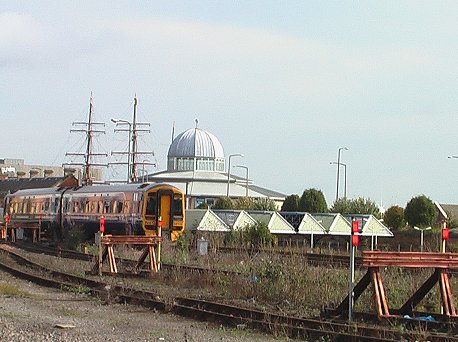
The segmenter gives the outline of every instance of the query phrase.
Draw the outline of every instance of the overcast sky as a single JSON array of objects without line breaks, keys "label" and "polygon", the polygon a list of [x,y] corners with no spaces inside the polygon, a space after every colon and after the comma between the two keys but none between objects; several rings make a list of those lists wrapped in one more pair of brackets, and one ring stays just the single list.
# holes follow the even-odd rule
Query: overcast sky
[{"label": "overcast sky", "polygon": [[[72,121],[86,121],[91,90],[94,95],[94,120],[105,123],[106,134],[98,136],[96,148],[107,152],[126,149],[127,136],[114,132],[110,117],[131,120],[134,93],[139,97],[138,120],[151,123],[151,135],[141,135],[140,150],[155,150],[157,167],[150,172],[164,170],[174,121],[176,134],[194,126],[198,117],[199,127],[216,135],[224,146],[225,154],[242,153],[246,156],[231,162],[248,166],[250,177],[257,184],[286,194],[301,193],[306,187],[323,190],[329,206],[336,197],[336,162],[339,147],[349,147],[341,153],[341,162],[347,164],[347,194],[349,198],[365,197],[387,206],[395,204],[403,206],[414,196],[423,194],[440,203],[458,203],[458,159],[447,159],[449,155],[458,154],[458,1],[228,1],[17,1],[0,1],[0,109],[1,129],[0,158],[23,158],[27,164],[59,165],[68,160],[64,153],[81,148],[82,135],[70,132]],[[110,168],[106,178],[120,179],[125,177],[125,172]],[[244,170],[238,169],[233,171],[244,178]]]}]

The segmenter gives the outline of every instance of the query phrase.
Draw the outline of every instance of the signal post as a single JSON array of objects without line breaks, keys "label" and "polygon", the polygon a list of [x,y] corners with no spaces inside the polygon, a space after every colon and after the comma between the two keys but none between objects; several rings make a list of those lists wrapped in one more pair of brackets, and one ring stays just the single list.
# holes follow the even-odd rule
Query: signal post
[{"label": "signal post", "polygon": [[348,310],[348,320],[350,324],[352,321],[352,315],[354,300],[354,292],[355,270],[355,257],[356,249],[359,244],[360,240],[359,231],[359,222],[352,217],[351,241],[350,256],[350,272],[349,277]]}]

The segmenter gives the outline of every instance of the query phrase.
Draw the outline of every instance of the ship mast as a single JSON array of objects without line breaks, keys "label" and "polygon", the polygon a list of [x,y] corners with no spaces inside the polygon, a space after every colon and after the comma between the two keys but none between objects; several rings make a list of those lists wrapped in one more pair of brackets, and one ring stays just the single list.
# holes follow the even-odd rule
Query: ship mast
[{"label": "ship mast", "polygon": [[145,132],[150,133],[150,129],[138,128],[141,127],[150,126],[150,123],[144,122],[137,122],[137,113],[138,99],[135,94],[134,98],[133,117],[131,121],[120,119],[111,119],[112,123],[116,123],[116,127],[128,126],[123,128],[115,128],[114,132],[128,132],[129,136],[129,142],[127,151],[114,151],[110,153],[113,155],[127,155],[127,162],[111,162],[110,165],[118,164],[127,165],[127,183],[131,183],[137,181],[138,177],[138,165],[143,164],[143,173],[145,165],[156,165],[146,160],[139,162],[138,159],[138,155],[150,155],[154,156],[154,151],[138,151],[138,132]]},{"label": "ship mast", "polygon": [[75,129],[71,129],[70,132],[80,132],[85,133],[86,137],[86,153],[71,152],[67,152],[65,156],[80,156],[84,157],[84,163],[65,163],[62,165],[73,166],[83,166],[83,170],[82,185],[92,185],[93,182],[91,168],[94,166],[102,166],[106,167],[108,164],[97,163],[93,162],[93,157],[98,156],[103,156],[107,157],[107,153],[95,153],[92,151],[94,134],[99,133],[105,134],[105,130],[98,130],[94,128],[97,126],[105,126],[105,124],[101,122],[93,122],[93,97],[91,92],[89,109],[88,118],[88,122],[73,122],[71,126],[82,127]]}]

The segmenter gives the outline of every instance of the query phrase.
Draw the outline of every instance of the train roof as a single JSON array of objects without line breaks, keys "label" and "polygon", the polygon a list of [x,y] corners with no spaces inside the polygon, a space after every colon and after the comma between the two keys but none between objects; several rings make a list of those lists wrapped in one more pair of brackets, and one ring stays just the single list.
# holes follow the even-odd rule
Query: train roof
[{"label": "train roof", "polygon": [[50,195],[59,194],[67,190],[69,192],[74,194],[93,193],[107,193],[136,192],[142,192],[156,187],[165,186],[169,186],[173,188],[177,191],[182,191],[177,188],[173,186],[169,185],[165,183],[131,183],[127,184],[104,184],[96,185],[84,186],[73,188],[52,187],[48,188],[40,188],[19,190],[9,196],[31,196]]}]

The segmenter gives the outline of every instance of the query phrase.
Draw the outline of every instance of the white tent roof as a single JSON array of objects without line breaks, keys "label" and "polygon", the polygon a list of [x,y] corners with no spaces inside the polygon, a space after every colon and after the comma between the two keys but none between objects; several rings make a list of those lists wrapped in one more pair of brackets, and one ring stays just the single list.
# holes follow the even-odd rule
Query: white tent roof
[{"label": "white tent roof", "polygon": [[251,217],[248,213],[242,210],[241,211],[237,210],[214,210],[214,213],[226,224],[236,230],[243,228],[247,225],[256,224],[256,220]]},{"label": "white tent roof", "polygon": [[305,214],[298,228],[298,234],[326,234],[327,232],[323,225],[321,224],[322,220],[317,220],[315,217],[308,213],[305,213]]},{"label": "white tent roof", "polygon": [[393,234],[388,227],[387,227],[374,216],[372,215],[366,215],[362,216],[362,231],[361,235],[364,236],[368,236],[389,237],[393,237],[394,235]]},{"label": "white tent roof", "polygon": [[219,217],[215,213],[210,210],[191,209],[186,211],[186,229],[191,230],[203,231],[224,232],[228,232],[230,229],[228,225]]},{"label": "white tent roof", "polygon": [[249,215],[255,220],[266,224],[269,229],[270,233],[275,234],[295,234],[295,228],[289,224],[278,212],[262,211],[248,211]]}]

